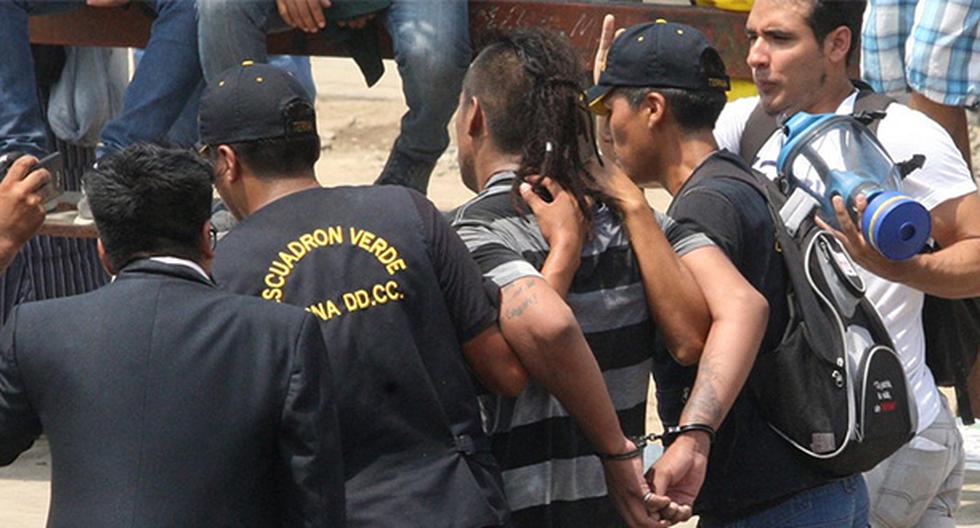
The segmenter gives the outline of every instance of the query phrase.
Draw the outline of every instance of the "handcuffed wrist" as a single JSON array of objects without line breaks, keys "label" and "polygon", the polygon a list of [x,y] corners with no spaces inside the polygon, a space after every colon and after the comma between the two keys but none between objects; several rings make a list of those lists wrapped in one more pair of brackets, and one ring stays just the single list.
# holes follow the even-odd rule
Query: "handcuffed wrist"
[{"label": "handcuffed wrist", "polygon": [[692,423],[668,427],[664,432],[663,437],[668,442],[682,435],[693,432],[704,432],[708,437],[709,443],[713,444],[714,443],[716,431],[712,426],[702,423]]},{"label": "handcuffed wrist", "polygon": [[617,454],[603,453],[597,451],[595,454],[601,461],[621,461],[636,458],[642,455],[644,448],[642,447],[637,447],[632,450]]}]

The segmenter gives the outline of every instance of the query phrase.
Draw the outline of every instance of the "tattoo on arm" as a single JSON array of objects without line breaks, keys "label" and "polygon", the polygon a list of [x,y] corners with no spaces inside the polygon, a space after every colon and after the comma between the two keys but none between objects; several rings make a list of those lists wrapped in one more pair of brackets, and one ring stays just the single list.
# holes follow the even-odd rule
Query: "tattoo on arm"
[{"label": "tattoo on arm", "polygon": [[505,316],[508,320],[512,320],[521,316],[531,306],[537,304],[536,294],[529,291],[536,286],[536,280],[526,279],[516,281],[504,287],[503,292],[520,302],[516,307],[510,308],[506,311]]},{"label": "tattoo on arm", "polygon": [[717,428],[722,420],[722,412],[716,388],[716,384],[720,382],[710,362],[703,360],[699,367],[693,389],[684,409],[684,421],[691,423],[705,423]]}]

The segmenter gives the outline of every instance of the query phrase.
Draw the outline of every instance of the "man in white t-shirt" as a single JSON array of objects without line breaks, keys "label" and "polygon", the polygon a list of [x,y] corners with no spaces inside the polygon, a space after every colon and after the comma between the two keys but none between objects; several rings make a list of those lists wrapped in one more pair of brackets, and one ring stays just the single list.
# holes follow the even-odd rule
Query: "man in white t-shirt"
[{"label": "man in white t-shirt", "polygon": [[[963,467],[962,441],[948,407],[926,365],[922,318],[923,292],[942,297],[954,298],[980,295],[980,196],[961,155],[944,129],[923,114],[893,102],[877,128],[877,136],[895,162],[906,160],[919,153],[927,156],[924,166],[904,179],[904,192],[930,209],[933,225],[932,236],[943,250],[902,261],[889,261],[873,250],[844,212],[842,203],[835,203],[843,229],[835,233],[862,269],[868,297],[879,310],[899,352],[918,403],[918,434],[911,442],[866,475],[871,502],[872,525],[893,528],[904,526],[954,526],[953,514],[958,506]],[[847,76],[847,64],[855,52],[865,2],[861,1],[789,0],[756,0],[745,25],[751,43],[747,61],[760,96],[728,103],[717,122],[715,134],[719,147],[742,153],[753,166],[771,178],[776,178],[776,158],[786,136],[777,130],[753,155],[741,145],[749,117],[758,104],[769,116],[786,117],[797,112],[850,114],[859,93]]]}]

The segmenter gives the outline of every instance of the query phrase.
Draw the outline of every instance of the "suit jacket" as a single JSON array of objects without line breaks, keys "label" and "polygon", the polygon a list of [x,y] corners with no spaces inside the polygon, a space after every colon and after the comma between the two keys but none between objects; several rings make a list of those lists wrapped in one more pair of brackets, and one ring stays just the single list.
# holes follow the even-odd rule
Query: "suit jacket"
[{"label": "suit jacket", "polygon": [[342,526],[344,521],[343,481],[336,416],[325,349],[317,321],[301,310],[219,291],[204,276],[189,267],[142,260],[125,267],[114,282],[89,294],[19,306],[0,335],[0,465],[10,464],[43,430],[48,436],[52,457],[52,493],[48,526],[137,527],[162,526]]}]

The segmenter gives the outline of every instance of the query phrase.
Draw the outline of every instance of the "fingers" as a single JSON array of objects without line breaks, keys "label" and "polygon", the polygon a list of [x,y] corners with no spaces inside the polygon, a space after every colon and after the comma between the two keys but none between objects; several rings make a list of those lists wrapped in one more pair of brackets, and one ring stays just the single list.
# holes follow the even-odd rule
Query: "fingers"
[{"label": "fingers", "polygon": [[304,31],[311,32],[315,32],[321,29],[325,26],[325,20],[322,9],[318,0],[299,0],[296,5],[299,17],[301,21],[301,27]]},{"label": "fingers", "polygon": [[526,182],[522,182],[519,187],[519,192],[524,200],[535,214],[542,210],[547,204],[543,199],[534,192],[532,185]]},{"label": "fingers", "polygon": [[7,173],[4,177],[0,186],[8,187],[17,183],[25,179],[31,167],[38,163],[38,159],[34,156],[26,155],[17,159],[9,168]]},{"label": "fingers", "polygon": [[679,505],[678,509],[678,513],[675,517],[673,522],[683,522],[689,520],[693,515],[693,510],[692,506],[688,505]]},{"label": "fingers", "polygon": [[291,11],[291,6],[288,0],[277,0],[277,9],[281,18],[291,27],[299,27],[299,23]]},{"label": "fingers", "polygon": [[670,483],[670,474],[666,471],[657,471],[657,466],[651,467],[646,476],[647,481],[654,493],[666,495],[666,491]]},{"label": "fingers", "polygon": [[546,188],[554,199],[565,190],[562,187],[549,177],[541,177],[537,184]]},{"label": "fingers", "polygon": [[601,32],[598,47],[596,53],[594,64],[594,82],[598,82],[600,74],[605,68],[609,50],[614,39],[615,17],[608,13],[603,19]]},{"label": "fingers", "polygon": [[25,192],[34,193],[38,191],[52,180],[52,174],[46,169],[39,169],[32,172],[17,185]]},{"label": "fingers", "polygon": [[308,12],[311,18],[311,22],[315,25],[311,29],[311,31],[315,31],[324,28],[326,24],[326,20],[324,14],[323,9],[318,0],[307,0]]},{"label": "fingers", "polygon": [[866,195],[862,194],[859,194],[856,199],[855,202],[856,218],[863,218],[864,213],[867,207],[868,203]]},{"label": "fingers", "polygon": [[43,199],[40,195],[33,193],[27,195],[24,199],[24,203],[30,208],[38,209],[44,215],[43,203]]},{"label": "fingers", "polygon": [[668,497],[656,494],[652,492],[648,492],[643,496],[643,501],[648,510],[654,512],[659,512],[671,506],[671,501]]},{"label": "fingers", "polygon": [[826,222],[818,215],[815,215],[814,218],[815,223],[822,229],[829,232],[837,238],[840,239],[840,233]]},{"label": "fingers", "polygon": [[319,0],[278,0],[277,5],[280,15],[287,24],[307,32],[315,32],[325,26],[325,20]]},{"label": "fingers", "polygon": [[854,227],[853,223],[846,209],[843,198],[839,196],[834,196],[832,199],[832,203],[840,226],[842,227],[842,231],[846,232],[853,229]]},{"label": "fingers", "polygon": [[658,511],[660,518],[671,523],[683,522],[690,519],[692,515],[692,507],[687,505],[682,505],[668,500],[668,504]]},{"label": "fingers", "polygon": [[333,5],[332,4],[331,0],[320,0],[320,4],[324,9],[329,8]]}]

